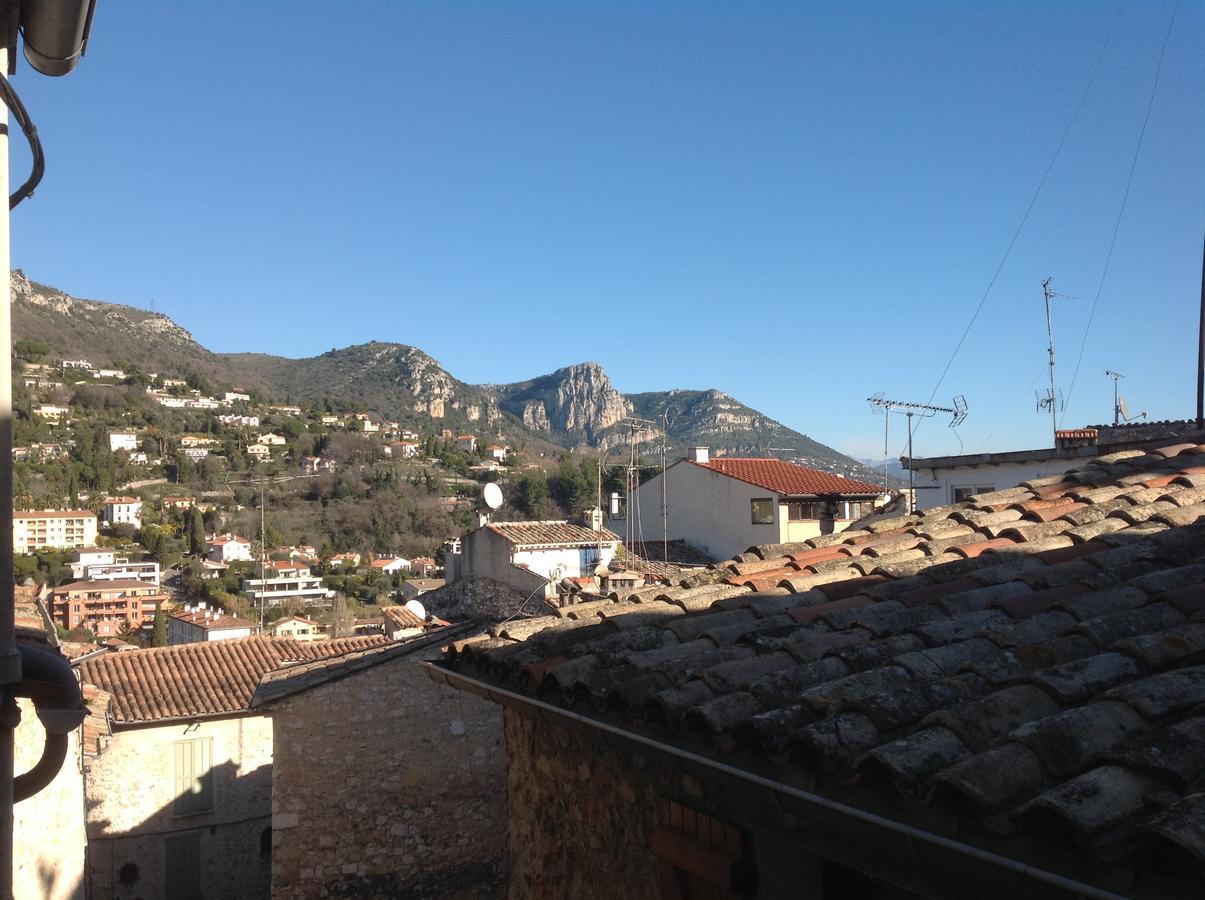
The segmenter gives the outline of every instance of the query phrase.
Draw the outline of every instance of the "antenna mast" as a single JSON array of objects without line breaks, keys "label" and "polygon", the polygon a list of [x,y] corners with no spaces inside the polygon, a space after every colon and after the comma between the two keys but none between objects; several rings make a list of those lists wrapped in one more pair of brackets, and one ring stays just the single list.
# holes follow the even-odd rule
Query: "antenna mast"
[{"label": "antenna mast", "polygon": [[1058,429],[1057,416],[1061,403],[1055,385],[1055,354],[1053,338],[1052,311],[1052,300],[1059,299],[1076,299],[1070,295],[1056,292],[1051,287],[1053,277],[1049,277],[1042,282],[1045,303],[1046,319],[1048,334],[1048,347],[1049,377],[1050,385],[1048,395],[1044,397],[1039,395],[1038,405],[1039,411],[1049,407],[1052,421],[1052,439],[1057,447],[1057,439],[1056,434]]},{"label": "antenna mast", "polygon": [[[928,418],[939,412],[949,413],[953,417],[948,427],[955,428],[964,421],[968,413],[968,409],[964,395],[955,395],[952,407],[943,407],[925,404],[884,399],[882,391],[866,399],[874,411],[883,410],[889,419],[890,412],[902,412],[907,416],[908,424],[909,489],[908,498],[908,512],[912,511],[915,505],[912,439],[913,433],[912,417]],[[886,488],[886,458],[884,468],[885,490]]]},{"label": "antenna mast", "polygon": [[1119,401],[1118,382],[1120,379],[1126,377],[1122,374],[1108,369],[1104,373],[1113,381],[1114,395],[1114,426],[1120,425],[1121,409]]}]

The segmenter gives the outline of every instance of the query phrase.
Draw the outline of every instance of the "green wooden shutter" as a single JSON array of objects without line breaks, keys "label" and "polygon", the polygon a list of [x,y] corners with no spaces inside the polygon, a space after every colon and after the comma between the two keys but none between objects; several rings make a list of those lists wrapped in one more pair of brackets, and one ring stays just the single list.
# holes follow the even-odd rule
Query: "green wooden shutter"
[{"label": "green wooden shutter", "polygon": [[201,885],[200,832],[191,832],[167,837],[164,841],[165,855],[165,897],[169,900],[201,900],[202,896]]},{"label": "green wooden shutter", "polygon": [[211,737],[192,740],[175,742],[174,747],[175,795],[174,812],[178,815],[186,815],[213,809],[213,778],[211,768]]}]

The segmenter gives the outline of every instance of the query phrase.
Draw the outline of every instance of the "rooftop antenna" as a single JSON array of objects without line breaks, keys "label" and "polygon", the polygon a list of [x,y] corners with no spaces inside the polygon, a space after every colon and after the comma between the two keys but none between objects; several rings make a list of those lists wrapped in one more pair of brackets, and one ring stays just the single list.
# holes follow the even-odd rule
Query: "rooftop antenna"
[{"label": "rooftop antenna", "polygon": [[[912,464],[912,455],[913,417],[928,418],[939,412],[944,412],[953,415],[948,427],[955,428],[964,421],[968,413],[967,404],[963,395],[957,395],[953,398],[952,407],[945,407],[885,399],[881,391],[866,399],[875,413],[882,411],[888,421],[890,412],[902,412],[907,416],[908,424],[909,490],[907,505],[910,513],[914,506],[914,470]],[[884,481],[885,491],[887,487],[887,434],[885,426]]]},{"label": "rooftop antenna", "polygon": [[1043,394],[1039,392],[1037,408],[1039,412],[1049,408],[1052,422],[1052,439],[1057,447],[1057,414],[1064,406],[1061,393],[1056,390],[1055,379],[1055,357],[1052,320],[1052,299],[1077,299],[1071,295],[1055,292],[1051,286],[1053,277],[1049,277],[1042,282],[1045,304],[1048,335],[1048,352],[1050,385],[1047,393]]},{"label": "rooftop antenna", "polygon": [[1105,373],[1113,381],[1114,389],[1114,425],[1117,426],[1123,422],[1127,422],[1146,417],[1148,413],[1144,411],[1134,416],[1130,416],[1125,398],[1118,393],[1118,381],[1126,376],[1120,373],[1106,368]]}]

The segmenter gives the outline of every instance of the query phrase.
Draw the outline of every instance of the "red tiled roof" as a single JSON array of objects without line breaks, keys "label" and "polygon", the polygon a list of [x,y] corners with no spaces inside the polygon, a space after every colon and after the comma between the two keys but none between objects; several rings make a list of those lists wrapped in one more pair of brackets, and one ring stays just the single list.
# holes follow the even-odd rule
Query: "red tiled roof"
[{"label": "red tiled roof", "polygon": [[425,624],[424,620],[418,616],[405,606],[400,605],[382,608],[382,613],[387,620],[393,623],[395,627],[404,629],[413,628],[423,628]]},{"label": "red tiled roof", "polygon": [[605,528],[597,532],[584,526],[563,521],[528,521],[524,522],[513,522],[491,523],[485,527],[518,545],[578,545],[617,541],[621,539]]},{"label": "red tiled roof", "polygon": [[111,696],[109,711],[115,725],[228,715],[246,711],[261,677],[289,661],[321,659],[370,648],[389,642],[383,635],[307,642],[287,638],[253,637],[104,654],[80,663],[81,681],[96,686]]},{"label": "red tiled roof", "polygon": [[207,618],[204,611],[185,611],[172,612],[169,617],[208,630],[218,630],[248,628],[255,628],[254,623],[216,610],[210,610],[211,614],[217,611],[218,615]]},{"label": "red tiled roof", "polygon": [[882,487],[771,458],[715,458],[704,464],[686,460],[689,464],[707,468],[728,476],[781,494],[794,496],[817,495],[877,495],[882,493]]},{"label": "red tiled roof", "polygon": [[1205,705],[1205,471],[1205,443],[1111,452],[1066,473],[800,543],[761,545],[726,564],[634,598],[588,604],[492,629],[488,638],[451,644],[444,666],[471,689],[501,684],[517,694],[539,696],[546,709],[575,702],[572,714],[693,750],[710,735],[718,755],[740,746],[731,764],[785,784],[807,783],[816,793],[964,844],[1101,889],[1170,897],[1198,895],[1205,856]]},{"label": "red tiled roof", "polygon": [[59,594],[74,591],[120,591],[136,589],[141,590],[149,590],[157,593],[161,592],[159,587],[147,581],[136,579],[113,579],[109,580],[82,580],[61,585],[53,589],[52,593]]}]

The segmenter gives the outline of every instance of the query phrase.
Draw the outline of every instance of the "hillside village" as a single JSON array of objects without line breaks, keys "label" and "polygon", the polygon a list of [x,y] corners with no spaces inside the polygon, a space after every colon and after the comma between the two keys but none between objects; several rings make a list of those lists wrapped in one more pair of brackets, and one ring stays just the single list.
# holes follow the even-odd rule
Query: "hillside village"
[{"label": "hillside village", "polygon": [[[10,530],[0,566],[0,900],[1198,900],[1205,895],[1205,275],[1195,329],[1199,209],[1182,173],[1200,170],[1199,32],[1205,7],[1171,5],[357,4],[330,15],[266,4],[219,18],[207,4],[108,5],[89,0],[13,0],[0,23],[0,154],[10,213],[0,237],[0,516]],[[130,305],[87,299],[33,280],[13,263],[125,295]],[[88,88],[26,91],[26,76],[67,76],[87,58]],[[1195,418],[1185,415],[1189,349],[1197,354]]]}]

